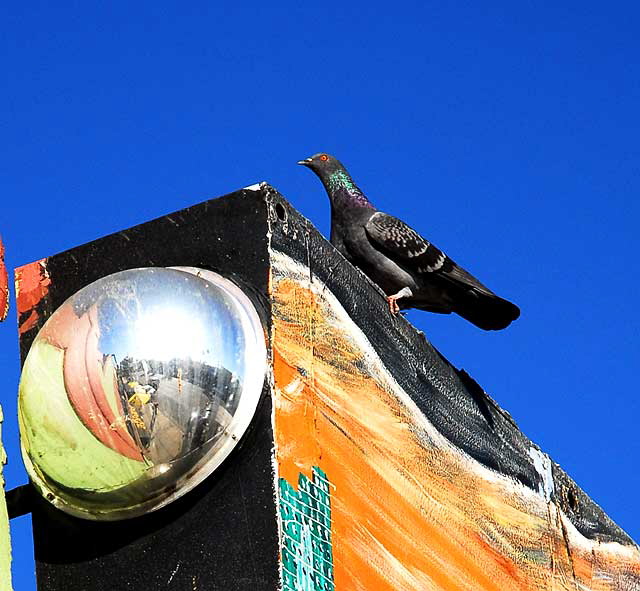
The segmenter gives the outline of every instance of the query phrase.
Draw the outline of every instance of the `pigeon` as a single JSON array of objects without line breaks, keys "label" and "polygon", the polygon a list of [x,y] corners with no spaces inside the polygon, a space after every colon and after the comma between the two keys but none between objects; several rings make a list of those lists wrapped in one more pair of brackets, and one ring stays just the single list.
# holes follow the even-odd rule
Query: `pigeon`
[{"label": "pigeon", "polygon": [[377,209],[356,184],[342,163],[328,153],[318,153],[297,163],[312,170],[321,180],[328,194],[331,205],[331,230],[330,241],[344,257],[357,267],[385,292],[391,314],[397,315],[401,309],[414,308],[442,314],[456,313],[483,330],[499,330],[505,328],[521,314],[517,306],[495,294],[438,248],[401,220]]}]

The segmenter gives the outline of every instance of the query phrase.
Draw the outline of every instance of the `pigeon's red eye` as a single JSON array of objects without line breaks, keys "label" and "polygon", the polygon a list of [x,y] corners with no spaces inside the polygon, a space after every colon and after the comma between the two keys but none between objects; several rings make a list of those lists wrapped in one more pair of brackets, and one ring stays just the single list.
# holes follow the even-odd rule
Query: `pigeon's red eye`
[{"label": "pigeon's red eye", "polygon": [[325,161],[329,160],[328,159],[328,156],[324,154],[320,156],[320,160]]}]

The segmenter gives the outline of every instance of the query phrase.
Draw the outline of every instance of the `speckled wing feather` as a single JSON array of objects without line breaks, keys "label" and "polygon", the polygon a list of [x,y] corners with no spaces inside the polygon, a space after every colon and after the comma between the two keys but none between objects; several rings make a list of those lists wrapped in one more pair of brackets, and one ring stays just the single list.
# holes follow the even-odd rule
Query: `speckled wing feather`
[{"label": "speckled wing feather", "polygon": [[482,284],[478,280],[456,264],[452,259],[401,220],[390,215],[377,211],[368,221],[365,226],[366,233],[373,244],[394,261],[413,273],[436,276],[475,289],[484,294],[493,295],[491,291]]}]

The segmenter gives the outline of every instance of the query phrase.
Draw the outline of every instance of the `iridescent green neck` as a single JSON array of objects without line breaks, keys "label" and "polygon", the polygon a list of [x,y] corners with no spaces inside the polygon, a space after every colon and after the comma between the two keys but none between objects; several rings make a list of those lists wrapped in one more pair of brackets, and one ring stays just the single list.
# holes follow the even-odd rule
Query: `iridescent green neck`
[{"label": "iridescent green neck", "polygon": [[356,184],[346,170],[342,169],[335,170],[322,179],[333,206],[341,207],[345,206],[354,207],[363,207],[373,209],[375,208]]},{"label": "iridescent green neck", "polygon": [[356,190],[359,194],[361,192],[347,172],[343,170],[337,170],[331,174],[328,179],[328,189],[331,191],[335,191],[341,189],[346,189],[350,191]]}]

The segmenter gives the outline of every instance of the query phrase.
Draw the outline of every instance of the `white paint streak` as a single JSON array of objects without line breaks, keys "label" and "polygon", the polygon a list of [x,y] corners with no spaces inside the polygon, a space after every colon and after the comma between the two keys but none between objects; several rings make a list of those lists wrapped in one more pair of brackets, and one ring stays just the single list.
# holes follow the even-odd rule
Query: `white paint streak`
[{"label": "white paint streak", "polygon": [[548,455],[536,448],[530,446],[529,454],[533,460],[534,466],[538,472],[542,479],[542,481],[538,488],[538,492],[543,495],[546,501],[549,502],[554,490],[554,484],[551,466],[551,461]]},{"label": "white paint streak", "polygon": [[445,261],[446,257],[447,256],[443,254],[445,253],[441,253],[438,259],[433,267],[430,269],[434,271],[440,269],[443,265]]},{"label": "white paint streak", "polygon": [[171,574],[169,580],[168,579],[167,584],[168,586],[171,582],[173,578],[179,569],[180,567],[180,563],[178,563],[176,567]]},{"label": "white paint streak", "polygon": [[257,191],[261,190],[261,187],[262,183],[256,183],[254,184],[243,188],[243,190]]},{"label": "white paint streak", "polygon": [[[621,544],[617,542],[599,542],[588,539],[577,530],[575,526],[567,516],[558,508],[557,510],[564,527],[571,546],[581,548],[586,552],[590,552],[595,549],[596,552],[602,555],[604,562],[609,558],[618,560],[622,558],[631,562],[637,561],[638,553],[638,547]],[[610,576],[610,574],[602,571],[596,571],[600,577]]]},{"label": "white paint streak", "polygon": [[304,385],[300,377],[301,376],[296,376],[291,382],[284,387],[283,392],[290,396],[298,395],[302,390]]}]

